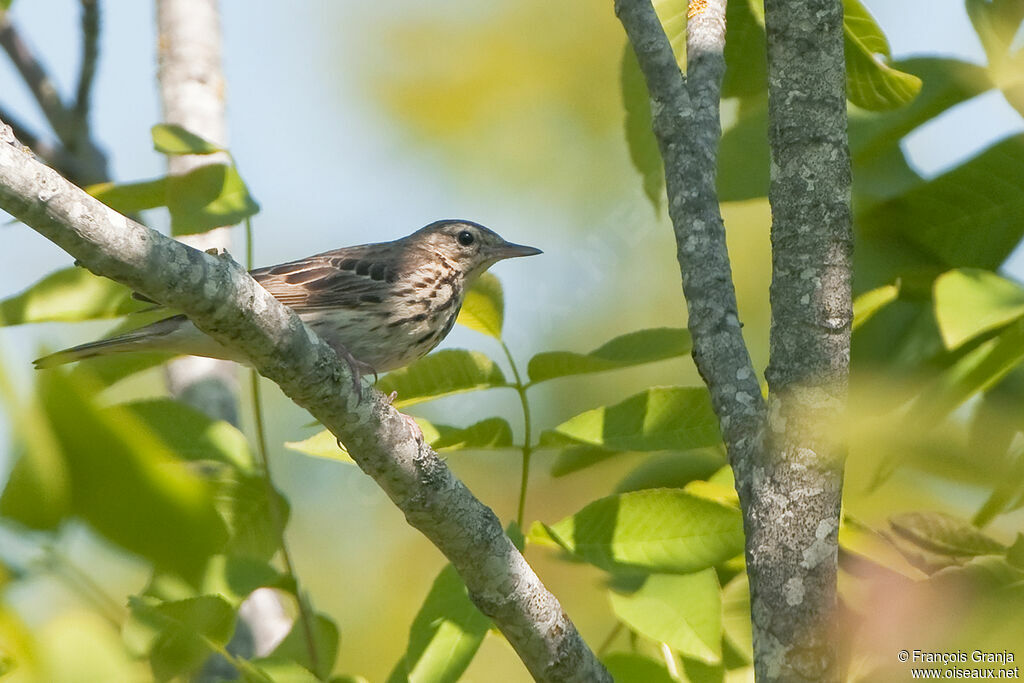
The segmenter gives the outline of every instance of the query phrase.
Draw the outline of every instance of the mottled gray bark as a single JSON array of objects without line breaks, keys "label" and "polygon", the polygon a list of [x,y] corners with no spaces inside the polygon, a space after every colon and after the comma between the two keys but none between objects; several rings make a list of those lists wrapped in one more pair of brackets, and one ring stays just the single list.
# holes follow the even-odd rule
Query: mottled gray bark
[{"label": "mottled gray bark", "polygon": [[749,469],[762,447],[765,406],[760,386],[741,332],[723,222],[717,198],[716,182],[720,90],[724,69],[725,1],[713,0],[688,21],[688,77],[684,77],[650,0],[616,0],[615,8],[636,53],[650,93],[654,129],[664,162],[670,214],[674,228],[683,289],[689,312],[688,323],[693,341],[693,356],[697,368],[708,387],[730,456],[741,498],[749,498]]},{"label": "mottled gray bark", "polygon": [[[228,146],[225,108],[225,83],[222,71],[220,22],[217,0],[157,0],[158,79],[165,122],[180,126],[222,147]],[[169,389],[172,394],[207,414],[237,424],[237,377],[233,363],[208,358],[186,357],[171,361],[166,368]],[[208,155],[176,155],[167,157],[169,175],[182,175],[204,165],[229,163],[226,153]],[[210,249],[227,250],[231,247],[230,229],[220,228],[199,234],[182,236],[181,241],[203,251]]]},{"label": "mottled gray bark", "polygon": [[262,374],[277,383],[292,400],[307,410],[342,441],[360,467],[377,481],[410,522],[445,554],[465,582],[473,600],[504,634],[535,678],[541,681],[608,681],[612,680],[582,639],[554,596],[547,590],[506,535],[494,513],[473,496],[448,469],[405,418],[376,390],[364,390],[361,402],[353,391],[350,371],[333,350],[229,258],[215,256],[192,249],[121,216],[77,188],[13,144],[9,130],[0,123],[0,207],[66,250],[93,272],[110,277],[163,304],[185,312],[198,327],[222,343],[241,350]]},{"label": "mottled gray bark", "polygon": [[851,174],[847,138],[842,0],[766,0],[769,91],[773,276],[771,290],[772,325],[770,338],[768,460],[754,472],[757,490],[749,514],[748,569],[752,579],[755,653],[760,679],[768,681],[839,681],[838,650],[835,637],[837,556],[844,452],[838,424],[846,405],[852,311],[851,282],[852,264]]},{"label": "mottled gray bark", "polygon": [[837,536],[842,484],[842,451],[835,427],[845,405],[851,314],[851,272],[850,165],[847,145],[841,0],[767,0],[772,160],[773,257],[771,361],[767,374],[770,389],[767,410],[740,331],[730,268],[715,186],[719,124],[720,85],[724,69],[725,0],[694,0],[690,2],[687,41],[687,76],[682,75],[650,0],[616,0],[615,7],[636,53],[650,93],[654,129],[665,164],[667,189],[698,371],[709,387],[735,474],[745,524],[747,567],[751,584],[755,666],[758,681],[827,681],[839,679],[835,630]]}]

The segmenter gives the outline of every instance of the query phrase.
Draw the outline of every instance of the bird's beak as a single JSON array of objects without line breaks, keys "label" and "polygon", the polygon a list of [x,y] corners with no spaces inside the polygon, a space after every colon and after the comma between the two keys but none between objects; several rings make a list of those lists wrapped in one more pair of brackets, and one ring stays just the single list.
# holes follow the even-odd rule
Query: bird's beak
[{"label": "bird's beak", "polygon": [[540,249],[528,246],[515,244],[507,242],[495,247],[491,251],[491,257],[498,260],[536,255],[543,253]]}]

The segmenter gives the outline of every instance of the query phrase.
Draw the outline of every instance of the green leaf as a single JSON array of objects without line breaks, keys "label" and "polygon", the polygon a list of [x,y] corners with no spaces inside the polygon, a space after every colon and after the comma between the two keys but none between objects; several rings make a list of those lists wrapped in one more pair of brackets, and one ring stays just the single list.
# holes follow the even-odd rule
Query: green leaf
[{"label": "green leaf", "polygon": [[321,680],[326,680],[333,668],[336,659],[340,635],[337,626],[329,617],[321,613],[316,613],[313,625],[313,635],[317,656],[317,666],[313,667],[309,654],[309,650],[301,617],[297,618],[290,632],[271,654],[272,657],[287,659],[297,662],[317,676]]},{"label": "green leaf", "polygon": [[230,640],[235,624],[235,611],[229,603],[219,596],[205,595],[190,599],[161,603],[154,600],[135,597],[128,598],[133,615],[125,627],[127,640],[134,641],[136,649],[147,653],[154,677],[159,681],[165,681],[198,668],[216,647],[223,647]]},{"label": "green leaf", "polygon": [[243,679],[247,683],[317,683],[321,680],[307,669],[293,660],[282,657],[273,656],[249,660],[248,664],[254,671],[247,671],[243,668],[241,672]]},{"label": "green leaf", "polygon": [[411,682],[455,683],[466,670],[479,648],[491,624],[490,620],[479,611],[469,598],[464,584],[452,566],[448,564],[435,580],[411,627],[408,645],[403,658],[389,680],[399,680]]},{"label": "green leaf", "polygon": [[512,447],[512,430],[507,421],[501,418],[488,418],[463,428],[454,427],[446,425],[432,425],[439,436],[427,442],[438,451],[446,450],[499,449]]},{"label": "green leaf", "polygon": [[721,448],[703,448],[680,452],[657,453],[650,456],[639,466],[624,477],[615,488],[616,493],[655,488],[682,488],[693,481],[706,479],[725,465],[725,457]]},{"label": "green leaf", "polygon": [[117,212],[128,215],[164,206],[166,202],[167,188],[168,183],[167,178],[158,178],[152,180],[118,184],[111,182],[97,184],[84,188],[87,192]]},{"label": "green leaf", "polygon": [[878,235],[897,240],[908,241],[919,250],[919,254],[942,268],[972,267],[993,270],[999,267],[1024,236],[1024,135],[1018,135],[1002,141],[970,160],[897,198],[879,204],[861,217],[861,232],[869,236]]},{"label": "green leaf", "polygon": [[710,568],[696,573],[679,575],[654,574],[647,577],[642,587],[632,594],[625,595],[614,592],[609,593],[612,609],[616,616],[634,631],[655,641],[666,643],[680,654],[714,664],[721,661],[722,615],[722,598],[715,570]]},{"label": "green leaf", "polygon": [[722,85],[722,98],[746,97],[763,92],[767,87],[766,41],[763,23],[754,13],[751,3],[743,0],[737,0],[726,5],[726,35],[725,50],[726,70]]},{"label": "green leaf", "polygon": [[853,302],[854,316],[852,329],[855,330],[872,318],[877,312],[898,298],[901,285],[897,283],[883,286],[864,293],[857,297]]},{"label": "green leaf", "polygon": [[983,333],[1006,325],[1024,315],[1024,290],[1019,285],[992,272],[978,269],[961,269],[948,271],[936,279],[934,286],[934,302],[936,319],[946,347],[952,349]]},{"label": "green leaf", "polygon": [[865,7],[857,0],[844,0],[844,45],[847,68],[847,97],[854,104],[864,109],[875,111],[886,110],[902,106],[910,102],[921,89],[922,82],[918,77],[898,70],[886,64],[882,59],[889,59],[889,47],[884,35]]},{"label": "green leaf", "polygon": [[717,418],[712,409],[709,395],[705,389],[685,387],[656,387],[635,395],[617,404],[587,411],[542,434],[541,443],[547,445],[579,443],[612,449],[641,451],[664,450],[682,450],[715,445],[721,441]]},{"label": "green leaf", "polygon": [[182,459],[192,461],[213,461],[231,465],[242,470],[251,470],[252,458],[246,437],[234,426],[223,420],[214,420],[190,406],[178,401],[164,398],[144,400],[120,404],[114,409],[127,411],[144,424]]},{"label": "green leaf", "polygon": [[222,147],[214,144],[176,124],[157,124],[150,129],[155,151],[170,155],[197,154],[204,155],[224,151]]},{"label": "green leaf", "polygon": [[738,510],[676,489],[654,489],[620,494],[599,499],[547,529],[550,537],[565,549],[584,560],[609,571],[639,571],[669,573],[692,573],[714,566],[739,554],[743,549],[742,519]]},{"label": "green leaf", "polygon": [[167,445],[130,411],[115,407],[104,409],[97,407],[87,384],[70,381],[60,370],[40,373],[39,394],[68,472],[73,509],[109,540],[154,562],[157,566],[175,571],[187,577],[194,575],[226,539],[226,531],[215,508],[211,487],[177,460]]},{"label": "green leaf", "polygon": [[328,430],[324,430],[302,441],[294,442],[285,442],[284,446],[289,449],[315,457],[331,459],[351,464],[355,464],[348,452],[340,446],[335,435]]},{"label": "green leaf", "polygon": [[431,400],[452,394],[508,385],[500,368],[490,359],[482,353],[458,349],[448,349],[431,354],[402,369],[391,372],[378,382],[377,387],[383,393],[398,392],[394,405],[400,407]]},{"label": "green leaf", "polygon": [[[272,558],[281,546],[281,530],[287,522],[290,511],[288,500],[276,489],[271,493],[261,475],[248,474],[223,467],[212,477],[216,489],[216,506],[228,529],[229,539],[224,551],[231,554],[265,560]],[[271,495],[275,496],[277,513],[272,508]]]},{"label": "green leaf", "polygon": [[[741,98],[735,120],[723,133],[719,147],[719,165],[717,175],[717,185],[721,201],[739,201],[767,196],[769,184],[769,156],[767,94]],[[728,7],[739,3],[731,2]]]},{"label": "green leaf", "polygon": [[0,327],[30,323],[61,321],[68,322],[117,317],[148,306],[131,298],[131,289],[106,278],[94,275],[85,269],[71,266],[50,274],[20,293],[0,302]]},{"label": "green leaf", "polygon": [[616,683],[676,683],[677,679],[674,678],[662,664],[641,654],[617,652],[608,655],[601,660]]},{"label": "green leaf", "polygon": [[632,163],[641,176],[643,189],[656,212],[660,213],[664,188],[664,168],[657,141],[652,131],[652,118],[647,87],[632,47],[627,43],[623,51],[620,81],[625,116],[624,120],[626,140]]},{"label": "green leaf", "polygon": [[203,594],[217,594],[225,598],[236,608],[254,591],[263,587],[280,587],[286,583],[285,577],[266,561],[251,556],[219,555],[213,557],[207,566],[201,585]]},{"label": "green leaf", "polygon": [[722,623],[725,638],[747,662],[753,662],[751,612],[751,607],[748,580],[746,574],[739,574],[722,589],[723,618]]},{"label": "green leaf", "polygon": [[891,517],[889,521],[892,528],[899,536],[930,552],[943,555],[971,557],[981,555],[1006,553],[1006,547],[983,533],[965,521],[941,512],[922,512],[920,513],[907,513]]},{"label": "green leaf", "polygon": [[693,345],[688,330],[672,328],[654,328],[629,333],[615,338],[587,354],[568,352],[546,352],[535,355],[529,362],[528,371],[531,383],[537,383],[558,377],[603,371],[633,366],[678,357],[689,353]]},{"label": "green leaf", "polygon": [[169,177],[167,191],[167,205],[171,214],[171,232],[176,236],[205,232],[218,227],[234,225],[259,212],[259,206],[251,196],[236,168],[225,164],[211,164],[197,168],[187,174]]},{"label": "green leaf", "polygon": [[500,340],[502,335],[504,308],[503,290],[499,279],[491,273],[483,273],[466,295],[456,322],[464,326]]},{"label": "green leaf", "polygon": [[997,67],[1013,49],[1014,39],[1024,19],[1024,5],[1018,0],[966,0],[966,8],[968,15],[985,51],[991,66]]},{"label": "green leaf", "polygon": [[983,342],[957,359],[952,366],[926,387],[911,407],[909,417],[927,424],[940,420],[977,393],[994,385],[1024,360],[1024,321],[1018,321],[999,333],[995,338]]},{"label": "green leaf", "polygon": [[551,476],[560,477],[583,469],[599,463],[616,456],[622,455],[621,451],[603,448],[598,446],[571,446],[558,453],[551,469]]},{"label": "green leaf", "polygon": [[[625,135],[631,159],[643,178],[643,187],[656,212],[660,212],[664,183],[663,163],[652,127],[649,92],[632,48],[627,42],[624,50],[621,69],[620,84],[625,115]],[[686,18],[687,4],[686,0],[656,0],[653,4],[676,55],[679,66],[685,70]]]}]

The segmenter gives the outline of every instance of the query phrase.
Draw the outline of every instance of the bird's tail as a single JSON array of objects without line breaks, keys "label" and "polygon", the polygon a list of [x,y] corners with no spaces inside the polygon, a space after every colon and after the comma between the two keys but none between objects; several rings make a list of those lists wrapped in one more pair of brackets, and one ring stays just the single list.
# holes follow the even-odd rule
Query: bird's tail
[{"label": "bird's tail", "polygon": [[185,320],[184,316],[174,316],[112,338],[86,343],[53,353],[33,361],[35,369],[45,369],[89,358],[117,353],[145,351],[161,348],[160,342],[166,339],[168,334],[176,330]]},{"label": "bird's tail", "polygon": [[86,343],[56,352],[33,361],[34,367],[38,369],[45,369],[89,358],[116,353],[141,350],[138,343],[143,336],[130,333],[109,339]]}]

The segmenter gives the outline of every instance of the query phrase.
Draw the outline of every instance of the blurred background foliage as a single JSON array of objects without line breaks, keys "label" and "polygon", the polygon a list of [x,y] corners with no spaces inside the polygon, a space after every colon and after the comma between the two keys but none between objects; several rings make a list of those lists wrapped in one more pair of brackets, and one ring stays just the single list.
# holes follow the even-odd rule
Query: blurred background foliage
[{"label": "blurred background foliage", "polygon": [[[487,5],[453,0],[440,3],[387,2],[372,9],[303,2],[289,8],[223,2],[233,156],[263,211],[256,218],[256,260],[268,264],[347,244],[399,237],[438,217],[479,219],[512,240],[544,247],[546,256],[497,268],[441,351],[422,365],[386,377],[448,462],[482,500],[525,535],[527,557],[619,680],[748,680],[750,639],[735,495],[688,351],[678,273],[645,96],[610,4],[517,0]],[[1024,131],[1021,118],[1023,4],[1018,1],[860,2],[846,1],[851,143],[855,178],[857,319],[841,561],[845,654],[851,681],[905,678],[896,650],[1003,650],[1024,643],[1024,421],[1024,292],[1017,248],[1024,231]],[[0,380],[6,415],[5,486],[0,502],[4,600],[0,611],[0,668],[10,680],[130,680],[175,676],[199,666],[230,639],[235,608],[255,586],[274,586],[294,614],[293,586],[277,564],[270,502],[252,460],[252,426],[218,424],[165,399],[158,357],[84,364],[67,373],[32,374],[28,362],[42,351],[103,334],[111,323],[21,324],[114,318],[130,306],[122,288],[68,268],[70,259],[22,226],[6,226],[0,290]],[[276,391],[266,391],[271,455],[297,574],[317,611],[318,667],[308,660],[296,633],[257,667],[278,678],[332,670],[374,680],[529,680],[512,651],[468,603],[440,554],[408,526],[379,490]],[[719,181],[744,330],[757,368],[767,364],[769,257],[762,17],[755,3],[732,0]],[[93,191],[168,230],[167,198],[160,155],[150,152],[152,61],[151,9],[107,4],[94,122],[120,186]],[[10,12],[59,75],[74,72],[75,22],[19,0]],[[37,121],[12,74],[0,73],[0,102]],[[655,2],[678,49],[685,2]],[[231,197],[221,208],[236,219],[256,209],[231,173]],[[524,442],[533,465],[523,511],[520,484]],[[526,443],[519,393],[527,396],[532,433]],[[657,557],[637,548],[660,533]],[[922,32],[924,12],[937,24]]]}]

